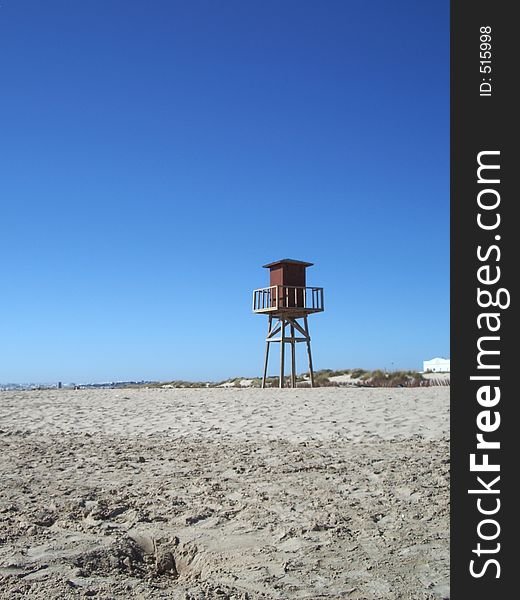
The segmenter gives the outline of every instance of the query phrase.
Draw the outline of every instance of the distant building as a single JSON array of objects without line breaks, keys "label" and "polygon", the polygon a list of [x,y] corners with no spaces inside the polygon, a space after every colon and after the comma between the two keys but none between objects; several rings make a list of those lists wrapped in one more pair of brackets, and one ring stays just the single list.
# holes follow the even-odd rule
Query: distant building
[{"label": "distant building", "polygon": [[450,359],[441,358],[437,357],[427,361],[423,361],[423,372],[445,372],[450,373]]}]

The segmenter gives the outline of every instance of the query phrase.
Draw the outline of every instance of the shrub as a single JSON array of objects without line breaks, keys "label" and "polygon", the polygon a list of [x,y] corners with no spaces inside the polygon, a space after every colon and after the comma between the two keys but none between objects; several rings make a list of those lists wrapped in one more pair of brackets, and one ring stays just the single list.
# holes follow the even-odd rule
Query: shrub
[{"label": "shrub", "polygon": [[355,369],[353,369],[350,373],[352,378],[359,378],[368,373],[367,372],[365,369],[357,368]]}]

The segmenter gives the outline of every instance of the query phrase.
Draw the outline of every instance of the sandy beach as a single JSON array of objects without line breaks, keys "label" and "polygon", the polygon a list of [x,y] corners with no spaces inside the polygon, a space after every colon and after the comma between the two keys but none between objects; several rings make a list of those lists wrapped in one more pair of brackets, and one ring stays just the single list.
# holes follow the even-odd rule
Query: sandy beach
[{"label": "sandy beach", "polygon": [[0,598],[128,598],[221,599],[345,598],[355,600],[437,600],[449,597],[449,387],[397,389],[392,388],[245,389],[155,389],[0,392],[0,470],[2,489],[0,504]]}]

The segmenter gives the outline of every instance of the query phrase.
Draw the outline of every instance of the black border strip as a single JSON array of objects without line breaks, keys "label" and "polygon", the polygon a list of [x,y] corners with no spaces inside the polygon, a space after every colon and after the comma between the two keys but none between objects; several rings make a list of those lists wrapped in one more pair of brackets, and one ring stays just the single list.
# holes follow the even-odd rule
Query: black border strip
[{"label": "black border strip", "polygon": [[[512,15],[515,3],[502,1],[454,0],[451,4],[451,388],[451,597],[455,600],[503,599],[515,596],[516,556],[520,502],[514,492],[520,456],[520,423],[516,415],[520,392],[520,386],[514,386],[517,370],[520,377],[520,364],[516,365],[515,338],[519,331],[515,317],[520,256],[517,240],[520,236],[513,214],[520,203],[519,192],[512,189],[520,168],[515,164],[518,154],[513,145],[518,135],[517,96],[513,89],[517,78],[519,28]],[[470,470],[470,457],[474,453],[476,465],[486,462],[500,467],[500,471]],[[487,442],[500,442],[500,449],[477,448],[477,433]],[[500,169],[482,169],[478,178],[479,155],[480,161]],[[478,343],[482,349],[501,352],[497,354],[483,353],[478,359]],[[500,222],[494,229],[485,229],[478,224],[479,212],[482,225],[493,226],[500,217]],[[490,297],[502,306],[484,307]],[[490,50],[486,44],[486,27],[490,27]],[[495,376],[501,379],[471,379],[472,376],[485,377]],[[479,317],[486,313],[496,313],[498,317]],[[500,279],[494,283],[481,282],[495,280],[499,267]],[[491,52],[490,63],[485,63],[487,50]],[[496,388],[500,388],[500,400],[496,403]],[[481,293],[478,303],[478,288],[490,293]],[[487,492],[477,476],[490,488]]]}]

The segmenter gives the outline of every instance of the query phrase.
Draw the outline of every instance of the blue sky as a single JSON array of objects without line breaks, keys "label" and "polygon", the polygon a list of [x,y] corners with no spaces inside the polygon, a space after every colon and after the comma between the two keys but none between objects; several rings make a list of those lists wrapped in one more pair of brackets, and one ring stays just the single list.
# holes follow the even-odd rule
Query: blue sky
[{"label": "blue sky", "polygon": [[449,2],[375,1],[129,0],[3,0],[0,9],[0,216],[1,222],[0,381],[89,381],[139,379],[214,379],[261,373],[266,319],[250,313],[251,290],[268,284],[268,273],[261,265],[285,256],[312,262],[307,282],[325,287],[326,312],[310,318],[316,368],[421,368],[423,359],[449,355]]}]

